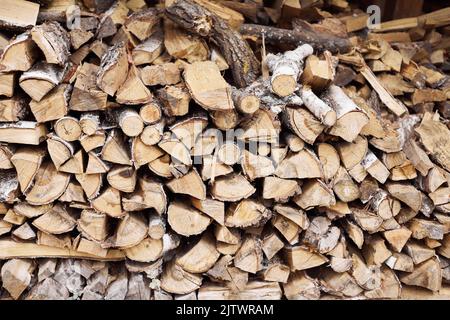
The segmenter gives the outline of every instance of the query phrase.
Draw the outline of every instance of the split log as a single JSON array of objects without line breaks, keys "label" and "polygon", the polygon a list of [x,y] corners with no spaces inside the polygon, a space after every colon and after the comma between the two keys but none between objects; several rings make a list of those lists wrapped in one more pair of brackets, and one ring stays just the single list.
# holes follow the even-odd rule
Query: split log
[{"label": "split log", "polygon": [[31,34],[33,40],[42,51],[44,53],[47,63],[63,65],[67,62],[69,55],[70,43],[70,39],[69,35],[58,23],[54,22],[47,22],[41,25],[36,26],[32,29]]},{"label": "split log", "polygon": [[19,71],[26,71],[30,69],[36,60],[38,55],[38,51],[37,47],[35,43],[31,38],[30,32],[26,32],[17,36],[11,40],[8,44],[3,50],[0,59],[0,71],[4,72]]}]

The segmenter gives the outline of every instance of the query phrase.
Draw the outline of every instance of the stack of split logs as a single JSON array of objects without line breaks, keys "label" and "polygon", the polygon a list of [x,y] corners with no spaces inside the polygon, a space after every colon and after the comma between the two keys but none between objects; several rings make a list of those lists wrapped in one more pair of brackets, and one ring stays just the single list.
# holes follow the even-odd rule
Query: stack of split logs
[{"label": "stack of split logs", "polygon": [[450,283],[450,85],[448,55],[450,28],[450,8],[367,27],[367,14],[345,0],[233,1],[177,0],[158,3],[135,0],[48,0],[44,1],[4,0],[0,2],[0,241],[1,299],[387,299],[449,296],[445,283]]}]

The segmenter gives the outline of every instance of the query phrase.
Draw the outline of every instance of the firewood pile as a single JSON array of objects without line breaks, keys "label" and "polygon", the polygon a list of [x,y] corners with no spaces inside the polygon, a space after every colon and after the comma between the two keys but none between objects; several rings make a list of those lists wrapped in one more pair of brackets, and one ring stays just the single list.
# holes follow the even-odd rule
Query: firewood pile
[{"label": "firewood pile", "polygon": [[415,17],[368,25],[368,15],[355,4],[342,0],[239,1],[167,0],[157,4],[138,0],[48,0],[44,1],[4,0],[0,2],[0,236],[1,299],[18,299],[384,299],[445,295],[446,283],[450,283],[450,85],[448,55],[450,28],[450,7]]}]

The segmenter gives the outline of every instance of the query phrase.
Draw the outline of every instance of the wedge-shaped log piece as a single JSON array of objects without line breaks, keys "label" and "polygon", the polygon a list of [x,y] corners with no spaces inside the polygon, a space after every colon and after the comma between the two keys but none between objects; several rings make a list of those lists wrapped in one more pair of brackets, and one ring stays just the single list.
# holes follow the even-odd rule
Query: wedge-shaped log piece
[{"label": "wedge-shaped log piece", "polygon": [[234,265],[241,270],[247,272],[254,274],[263,268],[262,261],[263,261],[262,244],[260,239],[255,236],[247,236],[243,241],[242,245],[236,253],[234,260]]},{"label": "wedge-shaped log piece", "polygon": [[26,100],[21,97],[16,97],[9,99],[0,99],[0,121],[5,122],[20,121],[26,117],[28,113]]},{"label": "wedge-shaped log piece", "polygon": [[344,167],[341,166],[338,171],[332,182],[333,184],[333,190],[336,195],[341,201],[346,202],[350,202],[355,200],[360,197],[360,193],[358,185],[354,182]]},{"label": "wedge-shaped log piece", "polygon": [[210,233],[205,233],[197,243],[185,252],[175,259],[177,265],[183,268],[185,271],[193,273],[202,273],[207,271],[213,267],[220,255],[216,248],[215,240]]},{"label": "wedge-shaped log piece", "polygon": [[312,115],[307,109],[301,108],[286,107],[284,115],[285,121],[290,129],[308,144],[313,144],[316,139],[322,132],[326,127]]},{"label": "wedge-shaped log piece", "polygon": [[59,171],[68,173],[79,174],[83,174],[85,165],[84,167],[83,151],[79,150],[75,155],[62,165],[58,168]]},{"label": "wedge-shaped log piece", "polygon": [[336,200],[334,196],[333,191],[324,183],[318,179],[312,179],[305,184],[302,189],[302,193],[294,197],[293,201],[303,209],[308,210],[312,209],[318,206],[330,206],[336,204]]},{"label": "wedge-shaped log piece", "polygon": [[109,185],[120,191],[128,193],[133,192],[135,188],[136,184],[137,177],[136,172],[132,167],[124,166],[115,166],[108,172],[107,176],[107,180]]},{"label": "wedge-shaped log piece", "polygon": [[135,47],[132,52],[133,61],[136,66],[144,64],[148,64],[151,63],[162,54],[164,47],[163,40],[164,42],[164,34],[160,31],[156,31],[155,33]]},{"label": "wedge-shaped log piece", "polygon": [[392,230],[384,231],[383,234],[384,237],[390,245],[395,251],[400,253],[407,242],[411,236],[412,232],[407,228],[403,227],[401,228]]},{"label": "wedge-shaped log piece", "polygon": [[192,206],[211,217],[212,218],[221,225],[224,225],[225,210],[225,204],[221,201],[216,200],[209,198],[203,199],[205,200],[200,200],[196,198],[192,198],[191,201]]},{"label": "wedge-shaped log piece", "polygon": [[291,273],[287,282],[288,283],[283,284],[284,294],[288,300],[316,300],[320,298],[320,286],[318,281],[314,279],[309,277],[305,272],[300,271],[300,272]]},{"label": "wedge-shaped log piece", "polygon": [[147,236],[148,230],[148,224],[144,216],[140,213],[129,213],[119,222],[116,231],[115,236],[114,246],[126,249],[135,246],[141,242]]},{"label": "wedge-shaped log piece", "polygon": [[69,104],[69,109],[77,111],[89,111],[105,109],[107,105],[107,94],[98,88],[96,83],[97,77],[100,67],[94,64],[85,62],[78,70],[77,78],[76,79]]},{"label": "wedge-shaped log piece", "polygon": [[193,208],[188,205],[178,201],[170,203],[168,210],[168,221],[173,230],[177,233],[184,236],[189,236],[199,234],[203,232],[208,226],[211,222],[211,219],[203,214],[199,211]]},{"label": "wedge-shaped log piece", "polygon": [[32,224],[37,228],[43,232],[50,234],[62,234],[70,231],[74,229],[76,225],[76,221],[74,217],[72,212],[70,212],[71,209],[57,203],[51,210],[35,219]]},{"label": "wedge-shaped log piece", "polygon": [[288,205],[281,204],[277,204],[273,207],[274,211],[295,223],[296,224],[302,229],[305,230],[309,227],[310,221],[309,223],[308,217],[304,211],[295,207]]},{"label": "wedge-shaped log piece", "polygon": [[20,76],[19,81],[20,86],[33,100],[38,102],[52,89],[56,86],[60,84],[67,69],[64,67],[58,67],[57,65],[41,62],[37,62],[32,68],[25,72]]},{"label": "wedge-shaped log piece", "polygon": [[202,180],[197,171],[194,169],[185,175],[179,178],[173,179],[165,184],[173,193],[177,193],[186,194],[200,200],[206,200],[206,188]]},{"label": "wedge-shaped log piece", "polygon": [[163,184],[152,178],[142,177],[138,179],[136,191],[134,193],[124,196],[122,200],[124,210],[129,211],[139,211],[150,208],[154,208],[161,216],[166,210],[167,204],[167,198],[163,186]]},{"label": "wedge-shaped log piece", "polygon": [[406,273],[400,276],[400,281],[407,285],[411,285],[423,287],[433,291],[437,291],[440,290],[442,281],[442,271],[439,262],[437,258],[432,258],[420,264],[415,266],[414,271],[410,273]]},{"label": "wedge-shaped log piece", "polygon": [[249,179],[251,182],[257,178],[267,177],[275,172],[275,168],[271,159],[265,156],[260,155],[256,155],[244,149],[241,160],[241,164],[243,172]]},{"label": "wedge-shaped log piece", "polygon": [[416,239],[423,239],[425,238],[437,240],[442,240],[446,231],[446,227],[438,222],[424,219],[414,218],[408,224],[408,228],[412,233],[412,237]]},{"label": "wedge-shaped log piece", "polygon": [[347,170],[351,170],[353,168],[358,164],[362,162],[367,152],[368,148],[368,144],[367,139],[359,135],[353,142],[342,142],[336,146],[342,162],[344,166]]},{"label": "wedge-shaped log piece", "polygon": [[14,155],[11,157],[11,161],[14,166],[16,170],[22,193],[26,193],[31,186],[38,171],[41,165],[45,155],[45,150],[39,148],[29,147],[22,147],[15,151]]},{"label": "wedge-shaped log piece", "polygon": [[68,97],[70,86],[66,84],[61,84],[52,90],[44,97],[38,102],[34,101],[30,101],[29,105],[32,112],[35,118],[39,122],[46,122],[59,119],[63,117],[67,114],[68,110]]},{"label": "wedge-shaped log piece", "polygon": [[414,167],[420,172],[422,176],[425,176],[429,173],[427,172],[435,166],[431,161],[428,156],[423,149],[421,149],[415,141],[410,139],[406,141],[404,145],[403,150],[406,156],[411,162]]},{"label": "wedge-shaped log piece", "polygon": [[361,249],[363,245],[364,241],[364,234],[362,230],[357,224],[352,221],[347,219],[343,223],[343,227],[346,232],[348,236],[358,248],[359,249]]},{"label": "wedge-shaped log piece", "polygon": [[405,251],[412,259],[415,265],[419,264],[429,259],[435,255],[435,250],[430,248],[423,244],[413,240],[409,240],[407,244],[405,246]]},{"label": "wedge-shaped log piece", "polygon": [[[279,136],[281,128],[280,122],[277,119],[273,113],[268,110],[259,109],[249,118],[241,122],[240,127],[245,131],[237,138],[247,141],[255,141],[273,143],[277,143]],[[217,124],[216,125],[220,130],[221,128]]]},{"label": "wedge-shaped log piece", "polygon": [[96,82],[98,87],[109,95],[113,96],[123,83],[126,79],[128,74],[128,61],[127,50],[125,44],[121,42],[109,48],[107,52],[102,57],[101,63]]},{"label": "wedge-shaped log piece", "polygon": [[200,275],[194,274],[187,272],[175,263],[175,261],[171,261],[165,265],[163,273],[161,277],[161,288],[166,291],[171,293],[178,294],[187,294],[199,289],[202,283],[202,276]]},{"label": "wedge-shaped log piece", "polygon": [[210,179],[211,179],[212,182],[215,181],[215,178],[221,176],[227,175],[233,172],[233,168],[230,166],[223,163],[218,162],[217,158],[213,156],[209,155],[203,157],[203,163],[201,171],[201,175],[203,180],[206,181]]},{"label": "wedge-shaped log piece", "polygon": [[100,189],[102,185],[102,175],[100,174],[76,174],[75,177],[82,187],[88,199],[92,199],[98,196]]},{"label": "wedge-shaped log piece", "polygon": [[28,193],[26,197],[26,201],[33,205],[41,205],[51,203],[62,195],[66,189],[70,180],[70,175],[62,172],[58,172],[55,167],[51,162],[44,162],[40,167],[35,177],[34,184]]},{"label": "wedge-shaped log piece", "polygon": [[263,184],[263,199],[273,199],[278,202],[288,202],[289,198],[301,193],[301,189],[297,181],[295,180],[282,179],[277,177],[270,176],[265,178]]},{"label": "wedge-shaped log piece", "polygon": [[216,199],[223,201],[235,202],[248,197],[252,195],[256,190],[242,175],[236,174],[220,177],[215,180],[213,185],[210,191],[212,196]]},{"label": "wedge-shaped log piece", "polygon": [[299,226],[291,220],[281,215],[276,215],[272,218],[271,222],[274,227],[280,232],[289,244],[294,245],[299,242],[299,234],[301,231]]},{"label": "wedge-shaped log piece", "polygon": [[52,64],[65,65],[69,58],[70,40],[69,34],[57,22],[52,21],[36,26],[32,29],[31,34],[33,40],[42,51],[44,54],[47,62]]},{"label": "wedge-shaped log piece", "polygon": [[2,287],[7,290],[13,299],[17,300],[29,285],[30,285],[33,271],[34,271],[35,267],[33,260],[29,259],[13,259],[6,262],[2,267],[1,271],[2,283]]},{"label": "wedge-shaped log piece", "polygon": [[181,80],[181,76],[179,67],[174,63],[168,62],[170,63],[164,63],[159,65],[155,65],[147,66],[141,69],[140,70],[141,77],[143,82],[146,86],[165,85],[173,85],[179,83]]},{"label": "wedge-shaped log piece", "polygon": [[163,252],[163,240],[161,239],[156,240],[151,238],[146,238],[138,244],[129,248],[125,249],[125,253],[128,259],[139,262],[144,262],[146,263],[155,261],[161,257]]},{"label": "wedge-shaped log piece", "polygon": [[174,158],[184,164],[188,166],[192,166],[192,160],[189,151],[183,143],[177,139],[163,139],[162,141],[158,143],[158,146]]},{"label": "wedge-shaped log piece", "polygon": [[417,212],[422,208],[423,197],[422,193],[413,186],[399,183],[387,183],[386,187],[389,193],[395,198],[401,201],[407,205],[412,209]]},{"label": "wedge-shaped log piece", "polygon": [[317,154],[322,165],[324,177],[325,181],[330,181],[334,177],[338,171],[340,167],[340,160],[339,155],[335,148],[331,144],[325,143],[319,143],[317,149]]},{"label": "wedge-shaped log piece", "polygon": [[439,121],[438,114],[434,115],[434,116],[430,113],[426,113],[424,116],[420,125],[416,130],[420,137],[421,141],[426,149],[438,163],[442,165],[445,170],[450,171],[450,131],[443,123]]},{"label": "wedge-shaped log piece", "polygon": [[128,74],[125,80],[117,91],[116,95],[116,99],[117,103],[129,105],[145,104],[151,101],[153,97],[152,93],[148,90],[140,78],[139,71],[136,67],[132,65],[129,69]]},{"label": "wedge-shaped log piece", "polygon": [[312,247],[316,249],[320,253],[324,254],[331,251],[337,246],[341,233],[339,228],[331,225],[331,220],[325,217],[320,216],[312,219],[309,226],[306,230],[304,236],[303,241],[308,244]]},{"label": "wedge-shaped log piece", "polygon": [[274,173],[278,177],[287,179],[292,178],[302,179],[307,178],[319,178],[323,176],[322,168],[319,160],[315,154],[309,150],[305,149],[296,153],[292,153],[285,158],[277,167]]},{"label": "wedge-shaped log piece", "polygon": [[121,202],[121,198],[120,191],[112,187],[108,187],[105,191],[96,198],[91,201],[92,207],[99,212],[108,214],[110,216],[115,218],[124,216],[127,212],[122,211]]},{"label": "wedge-shaped log piece", "polygon": [[88,153],[88,161],[85,174],[90,174],[105,173],[110,170],[110,166],[103,161],[101,159],[98,155],[91,151],[91,152]]},{"label": "wedge-shaped log piece", "polygon": [[368,150],[365,157],[361,163],[361,164],[368,173],[378,181],[378,182],[383,183],[386,181],[389,176],[390,172],[389,171],[384,165],[376,156],[372,151]]},{"label": "wedge-shaped log piece", "polygon": [[143,41],[151,36],[155,31],[156,27],[159,23],[161,16],[161,10],[154,8],[149,8],[135,12],[128,16],[124,24],[125,28],[135,36],[141,41]]},{"label": "wedge-shaped log piece", "polygon": [[231,87],[221,76],[219,68],[214,62],[208,61],[196,62],[187,66],[184,71],[183,75],[187,86],[194,100],[200,105],[207,110],[229,110],[234,108],[231,93]]},{"label": "wedge-shaped log piece", "polygon": [[135,137],[132,142],[131,150],[132,158],[134,165],[137,169],[144,165],[149,163],[159,158],[164,155],[164,151],[158,147],[153,145],[148,145],[144,143],[140,137]]},{"label": "wedge-shaped log piece", "polygon": [[335,272],[328,269],[321,275],[320,283],[324,291],[336,296],[343,297],[353,297],[357,296],[365,290],[359,286],[356,281],[348,272],[340,273]]},{"label": "wedge-shaped log piece", "polygon": [[251,199],[245,199],[237,203],[233,203],[228,209],[225,218],[225,225],[228,227],[236,227],[243,228],[253,226],[258,226],[266,222],[271,216],[272,212],[268,209],[261,203]]},{"label": "wedge-shaped log piece", "polygon": [[373,213],[363,209],[352,207],[351,210],[354,216],[355,222],[365,231],[372,233],[379,231],[380,228],[383,222],[383,219],[376,214]]},{"label": "wedge-shaped log piece", "polygon": [[107,138],[101,152],[101,156],[103,160],[115,163],[126,165],[132,165],[129,153],[129,148],[127,148],[126,143],[122,134],[117,130],[112,130],[110,134]]},{"label": "wedge-shaped log piece", "polygon": [[188,150],[191,150],[197,140],[199,136],[208,125],[208,119],[206,113],[197,113],[192,116],[177,122],[170,127],[170,131],[185,145]]},{"label": "wedge-shaped log piece", "polygon": [[369,119],[365,113],[349,98],[341,88],[332,84],[322,96],[322,99],[336,111],[337,120],[333,127],[329,131],[330,135],[335,135],[340,137],[344,140],[348,142],[354,141],[361,131],[363,127],[369,123]]},{"label": "wedge-shaped log piece", "polygon": [[293,247],[286,247],[284,250],[284,255],[289,266],[292,271],[297,271],[304,270],[316,267],[328,262],[328,259],[324,256],[318,253],[312,252],[308,247],[304,246],[297,246]]},{"label": "wedge-shaped log piece", "polygon": [[53,204],[41,205],[37,206],[31,205],[26,202],[20,202],[15,204],[13,209],[15,213],[19,215],[24,216],[28,218],[32,218],[37,217],[51,210],[53,206]]},{"label": "wedge-shaped log piece", "polygon": [[81,212],[80,217],[77,221],[77,227],[80,232],[85,236],[90,239],[101,242],[107,239],[108,233],[108,220],[107,215],[93,211],[93,210],[86,209]]},{"label": "wedge-shaped log piece", "polygon": [[22,144],[38,145],[44,140],[47,133],[46,127],[42,124],[36,122],[28,121],[21,121],[13,123],[0,123],[0,141],[2,142]]},{"label": "wedge-shaped log piece", "polygon": [[4,72],[17,71],[26,71],[31,68],[33,64],[38,57],[39,51],[35,43],[31,38],[29,32],[21,34],[11,40],[5,48],[4,48],[0,58],[0,71]]},{"label": "wedge-shaped log piece", "polygon": [[367,238],[363,247],[363,254],[366,262],[370,265],[375,265],[379,266],[389,258],[393,253],[386,247],[385,242],[379,235],[372,235]]}]

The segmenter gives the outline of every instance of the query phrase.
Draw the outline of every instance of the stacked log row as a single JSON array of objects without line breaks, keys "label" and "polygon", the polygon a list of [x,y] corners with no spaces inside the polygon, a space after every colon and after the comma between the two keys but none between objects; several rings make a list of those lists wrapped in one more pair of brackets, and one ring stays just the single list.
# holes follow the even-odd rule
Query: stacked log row
[{"label": "stacked log row", "polygon": [[1,45],[0,70],[0,220],[1,298],[8,299],[305,299],[330,298],[393,299],[419,296],[416,287],[431,295],[442,295],[450,276],[450,156],[448,51],[448,8],[412,19],[406,27],[403,20],[386,23],[366,34],[357,32],[367,27],[365,16],[342,1],[311,1],[311,7],[295,6],[296,0],[266,9],[262,1],[226,1],[176,0],[149,7],[144,1],[73,1],[66,6],[50,1],[44,6],[28,1],[3,0],[0,6]]}]

